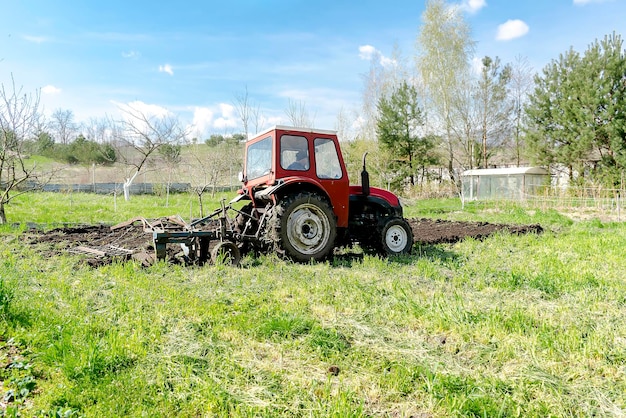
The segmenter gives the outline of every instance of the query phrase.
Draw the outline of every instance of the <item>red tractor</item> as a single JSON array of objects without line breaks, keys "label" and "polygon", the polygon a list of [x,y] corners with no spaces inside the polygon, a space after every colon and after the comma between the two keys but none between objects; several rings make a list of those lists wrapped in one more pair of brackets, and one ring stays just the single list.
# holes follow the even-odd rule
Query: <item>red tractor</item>
[{"label": "red tractor", "polygon": [[[296,261],[324,260],[336,247],[358,243],[365,249],[388,255],[409,254],[414,243],[411,227],[403,217],[403,209],[396,195],[380,188],[370,187],[364,156],[361,186],[350,185],[336,133],[332,131],[281,126],[276,126],[246,142],[244,168],[240,176],[243,185],[237,197],[210,215],[191,223],[187,231],[177,232],[155,231],[154,238],[158,258],[164,258],[166,243],[185,243],[192,257],[203,263],[210,252],[215,258],[220,254],[227,254],[236,264],[242,251],[268,252],[274,250]],[[235,203],[244,200],[250,201],[240,209],[235,209]],[[210,225],[210,230],[200,227]]]}]

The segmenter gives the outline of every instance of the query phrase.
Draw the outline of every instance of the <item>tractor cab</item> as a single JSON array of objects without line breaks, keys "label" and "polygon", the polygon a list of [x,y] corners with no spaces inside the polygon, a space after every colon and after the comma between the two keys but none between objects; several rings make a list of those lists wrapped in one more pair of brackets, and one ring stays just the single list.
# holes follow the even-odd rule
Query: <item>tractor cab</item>
[{"label": "tractor cab", "polygon": [[315,129],[276,126],[261,133],[246,143],[242,193],[254,201],[276,200],[286,195],[301,192],[315,193],[328,201],[337,219],[337,227],[347,227],[348,221],[349,189],[349,180],[340,149],[336,133],[332,131]]}]

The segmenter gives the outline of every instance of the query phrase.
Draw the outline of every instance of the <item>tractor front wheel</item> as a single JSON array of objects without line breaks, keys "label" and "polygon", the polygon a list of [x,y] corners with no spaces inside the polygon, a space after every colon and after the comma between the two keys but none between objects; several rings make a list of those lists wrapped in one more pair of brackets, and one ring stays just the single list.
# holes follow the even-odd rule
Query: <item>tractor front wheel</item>
[{"label": "tractor front wheel", "polygon": [[280,250],[287,256],[299,262],[306,262],[312,260],[318,261],[324,259],[334,247],[336,235],[336,218],[328,203],[317,195],[309,193],[302,193],[297,195],[284,198],[275,209],[274,219],[275,237],[275,242]]},{"label": "tractor front wheel", "polygon": [[382,252],[387,255],[397,255],[410,253],[413,245],[413,235],[412,230],[407,221],[401,218],[393,218],[386,222],[383,227],[381,236]]}]

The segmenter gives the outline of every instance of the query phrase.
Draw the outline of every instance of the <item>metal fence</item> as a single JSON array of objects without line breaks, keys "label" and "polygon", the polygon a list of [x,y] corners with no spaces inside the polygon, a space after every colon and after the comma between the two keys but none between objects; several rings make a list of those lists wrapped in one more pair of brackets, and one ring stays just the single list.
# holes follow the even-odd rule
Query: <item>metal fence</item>
[{"label": "metal fence", "polygon": [[[123,183],[100,183],[82,184],[78,183],[70,184],[55,184],[51,183],[45,184],[27,183],[22,188],[27,190],[29,189],[47,192],[68,193],[82,193],[109,194],[123,194]],[[133,183],[130,188],[130,194],[156,194],[166,192],[168,185],[161,183]],[[191,183],[169,183],[169,191],[173,193],[189,192],[191,188]]]},{"label": "metal fence", "polygon": [[521,199],[513,201],[504,199],[476,202],[477,205],[506,206],[513,204],[529,210],[539,210],[543,211],[554,210],[573,219],[582,220],[596,218],[605,221],[621,221],[626,220],[624,209],[626,191],[621,189],[611,189],[598,187],[592,188],[564,187],[547,187],[541,193],[533,194],[524,194]]}]

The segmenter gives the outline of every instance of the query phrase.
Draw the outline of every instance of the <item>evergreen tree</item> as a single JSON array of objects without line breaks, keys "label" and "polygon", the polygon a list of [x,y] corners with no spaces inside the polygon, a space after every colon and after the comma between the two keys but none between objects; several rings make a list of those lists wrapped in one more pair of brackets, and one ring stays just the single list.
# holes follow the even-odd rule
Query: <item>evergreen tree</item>
[{"label": "evergreen tree", "polygon": [[376,127],[379,142],[385,149],[389,150],[396,159],[402,169],[410,179],[411,185],[415,185],[415,176],[416,170],[430,164],[433,160],[432,155],[434,144],[432,137],[421,136],[422,130],[425,120],[423,112],[419,105],[418,94],[416,88],[404,81],[392,93],[389,98],[383,96],[378,102],[378,110],[379,114]]},{"label": "evergreen tree", "polygon": [[593,43],[582,56],[572,49],[551,62],[535,80],[536,86],[526,109],[528,121],[527,134],[530,156],[535,162],[548,165],[557,163],[569,167],[570,179],[575,171],[583,174],[585,166],[591,167],[593,175],[601,176],[613,183],[619,182],[622,171],[626,168],[626,68],[626,54],[623,49],[623,41],[619,35],[613,34]]}]

